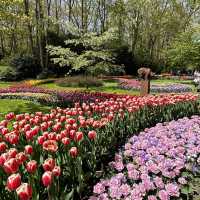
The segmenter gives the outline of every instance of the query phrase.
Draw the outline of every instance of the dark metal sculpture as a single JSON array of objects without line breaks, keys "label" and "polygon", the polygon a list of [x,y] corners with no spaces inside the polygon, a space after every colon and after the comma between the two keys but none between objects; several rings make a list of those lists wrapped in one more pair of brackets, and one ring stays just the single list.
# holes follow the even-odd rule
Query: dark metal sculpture
[{"label": "dark metal sculpture", "polygon": [[151,78],[152,74],[152,73],[150,68],[146,68],[142,67],[143,68],[139,68],[137,72],[138,72],[140,78],[142,78],[144,80],[149,80]]},{"label": "dark metal sculpture", "polygon": [[146,68],[142,67],[143,68],[139,68],[137,72],[138,72],[139,77],[142,78],[141,91],[141,95],[143,95],[141,96],[146,95],[150,93],[150,79],[153,74],[154,73],[152,73],[150,68]]}]

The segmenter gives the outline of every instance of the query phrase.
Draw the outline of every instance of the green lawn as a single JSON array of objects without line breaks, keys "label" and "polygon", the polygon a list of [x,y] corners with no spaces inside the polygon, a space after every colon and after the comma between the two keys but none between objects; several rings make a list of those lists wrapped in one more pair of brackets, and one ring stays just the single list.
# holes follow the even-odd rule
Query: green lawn
[{"label": "green lawn", "polygon": [[2,119],[5,114],[10,112],[14,112],[15,114],[24,113],[31,113],[39,111],[46,112],[48,112],[51,108],[47,106],[44,106],[38,103],[34,103],[30,101],[24,100],[4,99],[0,99],[0,119]]},{"label": "green lawn", "polygon": [[[113,93],[122,94],[135,95],[139,95],[139,91],[130,90],[126,90],[120,89],[119,90],[118,85],[116,81],[112,81],[110,80],[108,81],[104,81],[104,85],[101,87],[92,87],[88,89],[88,91],[95,92],[102,92]],[[192,87],[193,91],[195,91],[195,87],[192,81],[190,80],[172,80],[164,79],[162,80],[153,80],[152,79],[151,84],[171,84],[175,83],[184,84],[190,85]],[[63,87],[59,86],[54,83],[46,83],[44,84],[39,85],[41,86],[50,89],[54,89],[68,91],[75,91],[73,90],[81,91],[85,91],[86,89],[87,88],[82,88],[78,87],[74,88],[75,87]]]},{"label": "green lawn", "polygon": [[131,91],[120,89],[118,87],[117,83],[114,81],[108,81],[110,82],[104,81],[104,85],[101,87],[92,87],[87,89],[83,87],[63,87],[59,86],[54,83],[49,83],[41,84],[40,86],[50,89],[53,89],[65,91],[87,91],[85,90],[92,92],[100,92],[113,93],[122,94],[135,95],[139,95],[139,91]]}]

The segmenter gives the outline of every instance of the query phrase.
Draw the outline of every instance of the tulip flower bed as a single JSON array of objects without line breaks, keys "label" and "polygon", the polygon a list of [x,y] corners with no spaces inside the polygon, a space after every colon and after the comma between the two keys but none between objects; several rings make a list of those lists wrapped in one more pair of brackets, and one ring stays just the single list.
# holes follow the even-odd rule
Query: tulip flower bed
[{"label": "tulip flower bed", "polygon": [[[165,85],[159,84],[160,85],[151,84],[151,89],[150,87],[151,92],[156,93],[177,93],[186,92],[190,92],[192,91],[192,87],[188,85],[184,84],[172,83],[174,84],[163,84]],[[140,81],[132,79],[118,79],[118,83],[120,88],[122,89],[131,90],[140,90],[141,85],[140,82]]]},{"label": "tulip flower bed", "polygon": [[103,173],[105,165],[119,146],[133,133],[161,121],[166,121],[185,116],[190,116],[198,111],[198,107],[197,96],[190,94],[184,95],[171,95],[140,97],[132,96],[119,96],[113,95],[113,97],[103,101],[97,99],[91,103],[76,103],[73,108],[60,109],[62,108],[53,109],[50,113],[44,114],[40,112],[33,114],[21,114],[17,115],[10,113],[5,116],[5,120],[0,122],[0,173],[1,177],[0,182],[0,198],[27,200],[31,198],[35,200],[42,199],[81,199],[83,195],[87,195],[89,186],[95,182]]},{"label": "tulip flower bed", "polygon": [[23,93],[17,92],[19,93],[0,93],[0,99],[22,99],[27,100],[38,103],[48,105],[46,104],[55,105],[59,104],[59,102],[56,96],[54,95],[52,95],[44,93],[31,93],[25,92],[27,93]]},{"label": "tulip flower bed", "polygon": [[115,155],[115,160],[109,164],[112,172],[110,178],[102,180],[94,186],[94,194],[89,200],[93,200],[123,199],[128,200],[155,200],[184,199],[193,199],[195,193],[199,198],[200,190],[191,183],[195,180],[200,181],[200,116],[194,116],[190,119],[186,117],[178,120],[163,124],[159,123],[153,128],[146,129],[137,136],[132,136],[125,145],[123,151]]},{"label": "tulip flower bed", "polygon": [[[19,85],[12,86],[8,88],[4,88],[0,89],[0,94],[8,94],[10,93],[12,95],[7,95],[7,98],[12,98],[14,92],[15,93],[21,93],[43,94],[47,94],[52,96],[52,98],[47,98],[49,99],[44,98],[40,98],[40,103],[42,103],[50,105],[56,105],[64,107],[67,106],[71,106],[76,102],[95,102],[96,98],[102,101],[108,99],[108,98],[112,98],[116,99],[117,97],[121,97],[124,95],[120,95],[122,96],[112,94],[96,92],[75,91],[71,92],[67,91],[59,91],[47,89],[40,87],[34,87],[27,84],[17,84]],[[28,96],[24,94],[22,95],[18,95],[17,98],[21,98],[23,99]],[[34,96],[31,97],[26,99],[32,100],[32,98],[35,100]],[[5,98],[5,96],[4,95],[0,95],[0,98]]]}]

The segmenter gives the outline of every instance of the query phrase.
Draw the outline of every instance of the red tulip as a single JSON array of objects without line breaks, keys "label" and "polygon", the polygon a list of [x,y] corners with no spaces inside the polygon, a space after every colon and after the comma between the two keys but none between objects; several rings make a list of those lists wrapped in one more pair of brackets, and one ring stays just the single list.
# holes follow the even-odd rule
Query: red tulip
[{"label": "red tulip", "polygon": [[9,148],[8,154],[9,158],[15,158],[18,152],[17,153],[17,149],[13,148],[11,148],[10,150]]},{"label": "red tulip", "polygon": [[45,187],[47,187],[51,185],[53,176],[52,177],[52,172],[48,171],[44,172],[44,174],[42,176],[42,182]]},{"label": "red tulip", "polygon": [[80,126],[82,127],[86,127],[87,125],[85,119],[81,120],[80,121]]},{"label": "red tulip", "polygon": [[0,126],[7,127],[8,123],[8,120],[4,120],[0,122]]},{"label": "red tulip", "polygon": [[61,128],[61,123],[58,123],[53,126],[53,131],[58,132]]},{"label": "red tulip", "polygon": [[53,170],[52,171],[53,175],[57,177],[61,175],[61,168],[59,166],[55,166]]},{"label": "red tulip", "polygon": [[75,158],[78,154],[78,152],[77,147],[71,147],[70,151],[69,152],[71,156],[71,157]]},{"label": "red tulip", "polygon": [[18,159],[12,158],[6,161],[5,162],[3,166],[5,172],[8,174],[16,173],[18,170],[19,166],[17,160]]},{"label": "red tulip", "polygon": [[16,157],[17,161],[19,165],[23,164],[27,159],[27,157],[25,153],[23,152],[21,152],[17,154]]},{"label": "red tulip", "polygon": [[3,166],[5,162],[8,158],[8,154],[6,153],[4,153],[0,155],[0,166]]},{"label": "red tulip", "polygon": [[48,138],[48,134],[50,133],[46,132],[43,132],[42,136],[45,138],[46,141]]},{"label": "red tulip", "polygon": [[37,162],[34,160],[32,160],[28,162],[26,166],[26,169],[28,172],[33,174],[36,170],[37,168]]},{"label": "red tulip", "polygon": [[5,135],[9,132],[8,128],[3,128],[2,130],[1,128],[1,132],[4,136]]},{"label": "red tulip", "polygon": [[81,141],[83,138],[83,133],[81,132],[76,132],[76,138],[75,136],[76,141]]},{"label": "red tulip", "polygon": [[65,136],[62,140],[62,143],[65,145],[69,145],[70,143],[70,139],[66,137]]},{"label": "red tulip", "polygon": [[8,120],[12,120],[15,116],[16,115],[12,112],[10,113],[9,113],[4,117]]},{"label": "red tulip", "polygon": [[88,134],[89,139],[93,140],[94,139],[96,138],[96,131],[92,130],[94,131],[89,131]]},{"label": "red tulip", "polygon": [[20,199],[21,200],[30,200],[32,196],[32,190],[31,186],[27,183],[24,183],[20,185],[16,190],[16,192],[18,196]]},{"label": "red tulip", "polygon": [[67,130],[65,130],[61,131],[60,135],[61,133],[61,138],[63,138],[67,136],[68,136],[68,134]]},{"label": "red tulip", "polygon": [[5,142],[1,142],[0,145],[0,153],[4,152],[7,148],[7,146]]},{"label": "red tulip", "polygon": [[26,124],[24,127],[24,130],[25,132],[30,130],[31,128],[30,124]]},{"label": "red tulip", "polygon": [[7,188],[12,191],[17,189],[21,184],[21,176],[18,172],[18,174],[13,174],[8,177],[7,182]]},{"label": "red tulip", "polygon": [[54,140],[48,140],[44,142],[43,145],[43,149],[47,151],[53,152],[54,153],[58,150],[58,146],[56,141]]},{"label": "red tulip", "polygon": [[75,119],[71,118],[70,118],[66,120],[68,124],[73,125],[75,123]]},{"label": "red tulip", "polygon": [[60,141],[62,138],[61,134],[57,134],[56,137],[56,141]]},{"label": "red tulip", "polygon": [[23,119],[24,117],[24,115],[22,114],[18,114],[20,115],[16,115],[16,120],[19,121]]},{"label": "red tulip", "polygon": [[61,116],[60,118],[60,122],[64,122],[66,120],[66,116]]},{"label": "red tulip", "polygon": [[42,131],[46,131],[48,128],[48,124],[45,122],[44,121],[41,125],[41,129]]},{"label": "red tulip", "polygon": [[73,140],[76,134],[76,131],[75,130],[71,130],[69,136],[71,137],[69,138]]},{"label": "red tulip", "polygon": [[37,138],[38,144],[43,145],[44,141],[45,141],[45,137],[44,136],[40,136]]},{"label": "red tulip", "polygon": [[56,133],[54,132],[52,132],[48,134],[48,140],[56,140]]},{"label": "red tulip", "polygon": [[25,132],[26,139],[28,140],[32,140],[34,135],[33,134],[32,130],[29,130]]},{"label": "red tulip", "polygon": [[35,126],[32,130],[32,132],[33,136],[37,135],[39,133],[40,129],[40,127],[39,126]]},{"label": "red tulip", "polygon": [[53,121],[48,121],[47,124],[48,122],[48,127],[51,127],[53,125]]},{"label": "red tulip", "polygon": [[19,136],[14,133],[10,133],[8,136],[8,142],[11,144],[18,144],[19,142]]},{"label": "red tulip", "polygon": [[55,160],[51,158],[49,158],[45,160],[43,164],[43,169],[46,171],[52,171],[55,166]]},{"label": "red tulip", "polygon": [[31,155],[33,152],[33,147],[30,145],[26,145],[25,148],[25,153]]}]

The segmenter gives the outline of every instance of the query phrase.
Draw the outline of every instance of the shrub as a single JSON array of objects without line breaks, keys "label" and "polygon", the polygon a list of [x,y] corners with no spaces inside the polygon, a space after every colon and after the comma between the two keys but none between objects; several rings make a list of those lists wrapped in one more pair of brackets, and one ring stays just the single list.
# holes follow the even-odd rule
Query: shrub
[{"label": "shrub", "polygon": [[16,78],[19,80],[27,78],[34,78],[41,72],[41,68],[39,64],[38,63],[37,59],[34,58],[34,57],[27,55],[23,55],[25,56],[19,56],[12,59],[10,64],[16,71]]},{"label": "shrub", "polygon": [[62,87],[87,87],[85,88],[94,87],[99,87],[103,86],[103,82],[100,80],[94,77],[90,76],[72,76],[74,77],[69,77],[62,79],[61,79],[56,82],[57,84],[58,85]]},{"label": "shrub", "polygon": [[0,70],[0,80],[7,81],[15,81],[17,78],[17,74],[16,70],[10,67],[6,67],[2,70]]}]

